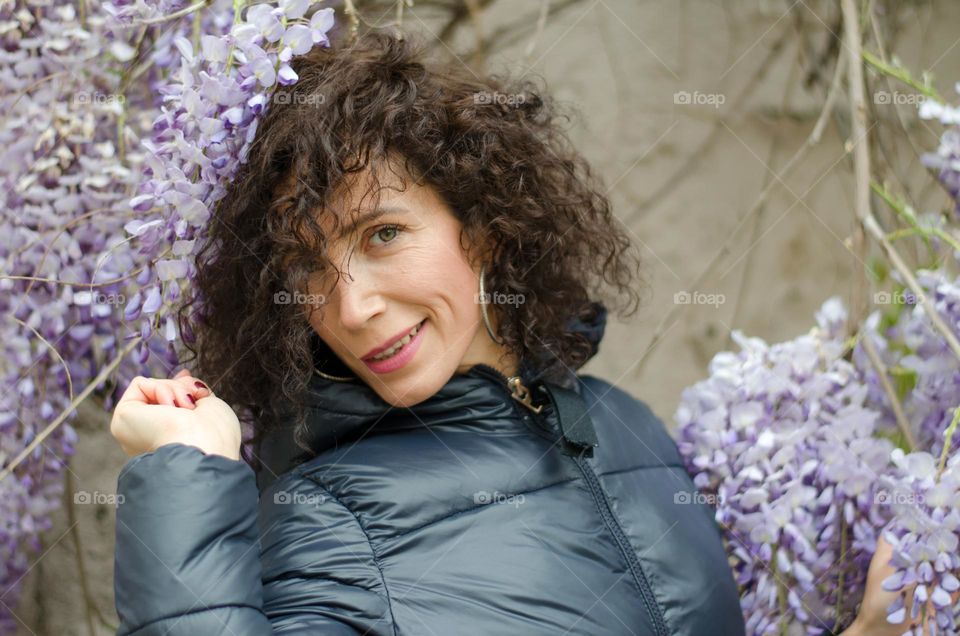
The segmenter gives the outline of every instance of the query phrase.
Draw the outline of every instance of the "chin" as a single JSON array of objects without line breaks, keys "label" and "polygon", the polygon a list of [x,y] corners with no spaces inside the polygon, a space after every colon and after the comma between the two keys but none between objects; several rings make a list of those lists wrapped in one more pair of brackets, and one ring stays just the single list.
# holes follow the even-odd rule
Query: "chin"
[{"label": "chin", "polygon": [[390,381],[382,378],[374,380],[372,386],[379,396],[386,402],[397,408],[409,407],[424,401],[436,393],[443,386],[443,382],[434,374],[430,374],[429,379],[418,376]]}]

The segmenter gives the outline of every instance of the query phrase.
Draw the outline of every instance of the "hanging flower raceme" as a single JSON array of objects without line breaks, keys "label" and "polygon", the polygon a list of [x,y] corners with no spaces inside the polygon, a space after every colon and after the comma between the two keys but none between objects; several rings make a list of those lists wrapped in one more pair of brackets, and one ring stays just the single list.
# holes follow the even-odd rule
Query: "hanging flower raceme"
[{"label": "hanging flower raceme", "polygon": [[711,361],[709,378],[685,390],[677,414],[680,451],[698,487],[716,499],[716,518],[723,531],[736,578],[743,591],[741,599],[749,634],[774,634],[788,627],[815,635],[853,618],[879,531],[889,519],[875,502],[879,493],[878,476],[890,468],[891,441],[875,436],[879,414],[865,403],[868,391],[857,368],[844,358],[848,348],[843,335],[846,313],[838,299],[830,299],[817,314],[818,327],[798,339],[773,345],[733,332],[741,352],[721,352]]},{"label": "hanging flower raceme", "polygon": [[191,257],[204,239],[205,223],[242,162],[276,86],[297,82],[289,61],[316,46],[326,46],[334,10],[301,0],[243,6],[230,0],[214,0],[205,4],[136,0],[29,3],[24,0],[0,5],[0,207],[0,311],[8,318],[0,323],[4,352],[0,359],[0,472],[0,572],[0,634],[13,632],[15,623],[8,608],[14,607],[30,553],[39,549],[38,534],[50,526],[49,513],[62,502],[63,470],[76,442],[71,403],[106,368],[116,383],[96,385],[108,408],[135,375],[168,376],[178,363],[180,335],[173,312],[193,274]]}]

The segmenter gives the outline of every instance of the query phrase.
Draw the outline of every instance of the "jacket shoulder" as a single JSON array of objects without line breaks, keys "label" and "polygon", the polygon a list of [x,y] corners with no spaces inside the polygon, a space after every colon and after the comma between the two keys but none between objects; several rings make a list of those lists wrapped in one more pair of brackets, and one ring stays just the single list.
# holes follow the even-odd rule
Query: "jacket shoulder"
[{"label": "jacket shoulder", "polygon": [[589,375],[580,375],[578,379],[579,392],[584,401],[597,433],[600,454],[617,468],[634,467],[682,467],[683,463],[674,440],[668,432],[662,420],[656,416],[648,404],[608,381]]}]

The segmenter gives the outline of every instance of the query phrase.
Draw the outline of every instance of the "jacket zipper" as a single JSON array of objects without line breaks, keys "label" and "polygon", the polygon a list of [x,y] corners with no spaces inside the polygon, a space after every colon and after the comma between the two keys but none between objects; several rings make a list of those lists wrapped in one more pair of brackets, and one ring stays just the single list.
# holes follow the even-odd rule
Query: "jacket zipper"
[{"label": "jacket zipper", "polygon": [[640,590],[643,602],[652,621],[657,636],[669,636],[662,613],[654,596],[652,590],[629,540],[612,512],[612,508],[598,478],[592,469],[582,457],[572,457],[573,461],[577,464],[589,485],[602,517],[614,536]]},{"label": "jacket zipper", "polygon": [[[662,613],[658,605],[648,581],[627,537],[614,515],[609,501],[603,490],[598,478],[582,456],[571,457],[582,473],[605,523],[612,533],[641,593],[641,598],[653,624],[657,636],[669,636]],[[530,393],[519,376],[508,377],[494,367],[481,363],[474,365],[488,375],[493,375],[502,382],[501,387],[506,389],[514,400],[519,402],[535,413],[540,414],[542,410],[542,405],[534,407],[530,399]]]}]

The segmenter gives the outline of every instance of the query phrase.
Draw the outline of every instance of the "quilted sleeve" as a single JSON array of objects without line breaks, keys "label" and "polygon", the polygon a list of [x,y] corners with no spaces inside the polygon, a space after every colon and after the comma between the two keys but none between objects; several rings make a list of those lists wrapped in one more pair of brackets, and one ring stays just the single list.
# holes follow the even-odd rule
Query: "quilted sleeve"
[{"label": "quilted sleeve", "polygon": [[173,443],[132,458],[124,466],[119,474],[114,575],[115,604],[120,621],[118,636],[194,636],[198,634],[225,634],[233,636],[393,634],[393,625],[386,596],[366,538],[346,508],[324,496],[325,505],[319,507],[310,482],[295,475],[283,476],[270,490],[270,500],[259,500],[254,473],[246,463],[203,452],[192,445]]}]

